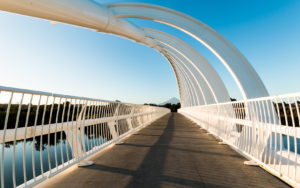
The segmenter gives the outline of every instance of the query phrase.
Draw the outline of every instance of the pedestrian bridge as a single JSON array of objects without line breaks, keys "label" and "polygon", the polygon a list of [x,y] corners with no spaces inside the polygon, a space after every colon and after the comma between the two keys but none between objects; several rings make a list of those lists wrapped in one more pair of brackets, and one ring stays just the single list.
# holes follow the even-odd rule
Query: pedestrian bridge
[{"label": "pedestrian bridge", "polygon": [[92,158],[95,164],[86,168],[79,168],[74,170],[68,174],[59,177],[48,184],[43,184],[43,187],[150,187],[256,187],[258,182],[263,187],[289,187],[263,170],[257,167],[246,166],[242,163],[246,160],[228,146],[218,144],[218,140],[207,132],[190,120],[182,115],[177,113],[169,113],[126,139],[123,144],[115,146]]},{"label": "pedestrian bridge", "polygon": [[[252,186],[271,187],[300,186],[300,175],[299,162],[300,144],[299,101],[300,93],[288,94],[280,96],[270,96],[258,74],[242,54],[228,41],[207,25],[189,16],[167,8],[153,5],[137,3],[123,3],[101,4],[88,0],[0,0],[0,10],[50,20],[54,25],[58,22],[84,27],[99,32],[117,35],[152,48],[168,60],[176,76],[182,108],[176,113],[170,113],[169,109],[144,105],[123,103],[0,86],[0,115],[1,187],[27,187],[38,186],[42,187],[63,186],[81,187],[85,186],[98,187],[165,187],[211,187]],[[243,97],[240,101],[232,101],[222,80],[213,67],[199,52],[182,40],[154,28],[142,28],[131,23],[129,18],[146,19],[166,24],[188,34],[212,52],[225,66],[238,86]]]}]

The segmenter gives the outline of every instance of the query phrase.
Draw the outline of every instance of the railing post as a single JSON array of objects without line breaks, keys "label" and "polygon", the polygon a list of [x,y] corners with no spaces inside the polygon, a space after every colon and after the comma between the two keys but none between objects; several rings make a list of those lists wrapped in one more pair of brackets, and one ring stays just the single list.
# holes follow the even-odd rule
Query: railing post
[{"label": "railing post", "polygon": [[130,113],[130,117],[126,119],[129,129],[130,130],[132,130],[134,126],[133,123],[133,116],[134,112],[134,108],[133,106]]},{"label": "railing post", "polygon": [[[79,160],[79,159],[83,157],[86,152],[85,141],[85,136],[84,132],[85,128],[84,123],[85,119],[86,109],[87,104],[84,104],[77,118],[76,123],[74,126],[71,126],[65,129],[64,130],[67,140],[70,144],[72,152],[74,155],[75,159]],[[91,161],[83,161],[85,160],[78,162],[78,166],[82,167],[85,166],[89,166],[93,164],[93,162]],[[78,133],[79,131],[79,135]],[[80,135],[80,139],[79,137]]]},{"label": "railing post", "polygon": [[[118,130],[117,132],[118,127],[115,126],[118,126],[118,122],[117,121],[119,120],[115,119],[111,120],[113,121],[108,122],[108,127],[109,125],[110,132],[112,136],[113,140],[118,138]],[[113,117],[117,117],[118,116],[120,104],[119,103],[113,115]]]}]

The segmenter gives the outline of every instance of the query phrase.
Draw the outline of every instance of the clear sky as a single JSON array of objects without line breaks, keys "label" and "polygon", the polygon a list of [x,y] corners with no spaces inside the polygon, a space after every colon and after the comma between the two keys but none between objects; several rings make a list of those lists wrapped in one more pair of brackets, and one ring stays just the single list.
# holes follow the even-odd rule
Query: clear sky
[{"label": "clear sky", "polygon": [[[87,29],[63,24],[51,25],[49,21],[17,15],[0,11],[0,85],[73,95],[136,103],[143,103],[147,102],[160,103],[174,96],[178,98],[178,90],[175,77],[169,64],[159,53],[145,46],[112,35],[97,33]],[[155,4],[178,10],[196,18],[210,26],[226,38],[243,53],[261,77],[271,95],[276,95],[300,91],[300,0],[183,0],[134,0],[140,2]],[[240,94],[233,80],[222,64],[206,49],[194,39],[181,32],[162,24],[144,20],[129,19],[136,24],[145,27],[152,27],[169,32],[181,38],[193,46],[211,62],[225,83],[232,97],[240,98]],[[97,0],[101,3],[120,2],[112,0]]]}]

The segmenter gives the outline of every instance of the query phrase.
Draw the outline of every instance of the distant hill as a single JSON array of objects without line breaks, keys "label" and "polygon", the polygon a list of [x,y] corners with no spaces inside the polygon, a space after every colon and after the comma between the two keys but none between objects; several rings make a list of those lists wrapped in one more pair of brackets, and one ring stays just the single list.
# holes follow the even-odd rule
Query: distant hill
[{"label": "distant hill", "polygon": [[172,98],[164,102],[159,104],[160,105],[164,105],[169,103],[173,104],[177,104],[181,102],[180,101],[178,98],[174,97],[172,97]]}]

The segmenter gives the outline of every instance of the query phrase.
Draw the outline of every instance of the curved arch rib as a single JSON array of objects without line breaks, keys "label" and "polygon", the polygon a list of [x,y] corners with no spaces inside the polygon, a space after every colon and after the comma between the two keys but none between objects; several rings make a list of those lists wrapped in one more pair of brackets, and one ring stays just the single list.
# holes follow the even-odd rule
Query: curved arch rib
[{"label": "curved arch rib", "polygon": [[196,39],[208,48],[213,53],[217,56],[231,74],[240,89],[244,99],[266,96],[269,95],[263,83],[253,68],[239,51],[224,38],[208,26],[197,20],[189,16],[170,9],[158,6],[139,3],[115,3],[105,5],[112,11],[113,11],[116,18],[137,18],[153,20],[159,22],[164,23],[185,32]]},{"label": "curved arch rib", "polygon": [[170,64],[174,72],[178,87],[179,91],[180,99],[182,107],[183,106],[190,106],[186,104],[189,104],[190,96],[189,97],[189,92],[186,91],[186,83],[184,83],[184,80],[180,79],[180,73],[181,75],[180,71],[178,71],[176,66],[174,65],[173,61],[167,54],[163,54],[164,56]]},{"label": "curved arch rib", "polygon": [[155,39],[158,39],[166,44],[171,46],[183,56],[187,59],[187,63],[189,63],[192,67],[194,69],[197,71],[205,82],[207,86],[210,91],[209,95],[211,95],[212,93],[215,103],[222,102],[229,102],[230,98],[227,90],[224,84],[212,66],[208,63],[204,57],[200,54],[192,47],[186,43],[179,39],[173,36],[163,32],[152,29],[147,28],[143,28],[146,34]]},{"label": "curved arch rib", "polygon": [[[188,71],[188,74],[186,71],[185,73],[189,79],[190,80],[194,80],[194,82],[191,82],[196,84],[192,86],[198,88],[198,90],[201,96],[201,99],[199,96],[197,91],[195,95],[195,96],[199,105],[203,105],[207,104],[207,98],[208,96],[204,94],[206,93],[204,92],[208,92],[203,90],[203,86],[202,88],[201,85],[205,85],[205,82],[201,79],[197,79],[196,75],[195,74],[186,64],[182,58],[184,58],[173,49],[168,47],[169,46],[163,46],[164,49],[165,47],[165,52],[166,50],[167,54],[170,54],[175,60],[176,58],[176,62],[180,63],[184,69]],[[164,43],[161,44],[164,45]],[[157,41],[160,42],[162,41]]]},{"label": "curved arch rib", "polygon": [[[180,72],[180,77],[181,75],[184,79],[185,84],[191,89],[184,91],[191,96],[190,97],[193,102],[193,103],[190,104],[190,106],[194,106],[201,105],[205,104],[204,96],[202,94],[200,89],[199,88],[197,89],[201,92],[198,92],[192,80],[193,78],[194,77],[190,78],[190,74],[187,73],[187,71],[190,71],[185,67],[183,66],[181,60],[176,55],[169,52],[167,52],[167,54],[170,58],[174,65]],[[201,94],[201,98],[197,95]]]},{"label": "curved arch rib", "polygon": [[147,38],[142,30],[136,27],[126,20],[120,18],[141,18],[148,19],[164,23],[170,25],[183,31],[190,35],[202,43],[216,55],[223,63],[232,75],[239,87],[245,99],[269,95],[267,91],[257,74],[247,61],[232,45],[216,32],[201,22],[191,17],[173,10],[157,6],[144,4],[124,3],[111,4],[106,6],[91,1],[81,0],[48,0],[44,1],[36,0],[2,0],[0,3],[0,9],[6,11],[67,23],[92,29],[101,32],[110,33],[127,38],[146,45],[162,53],[160,46],[153,40]]}]

